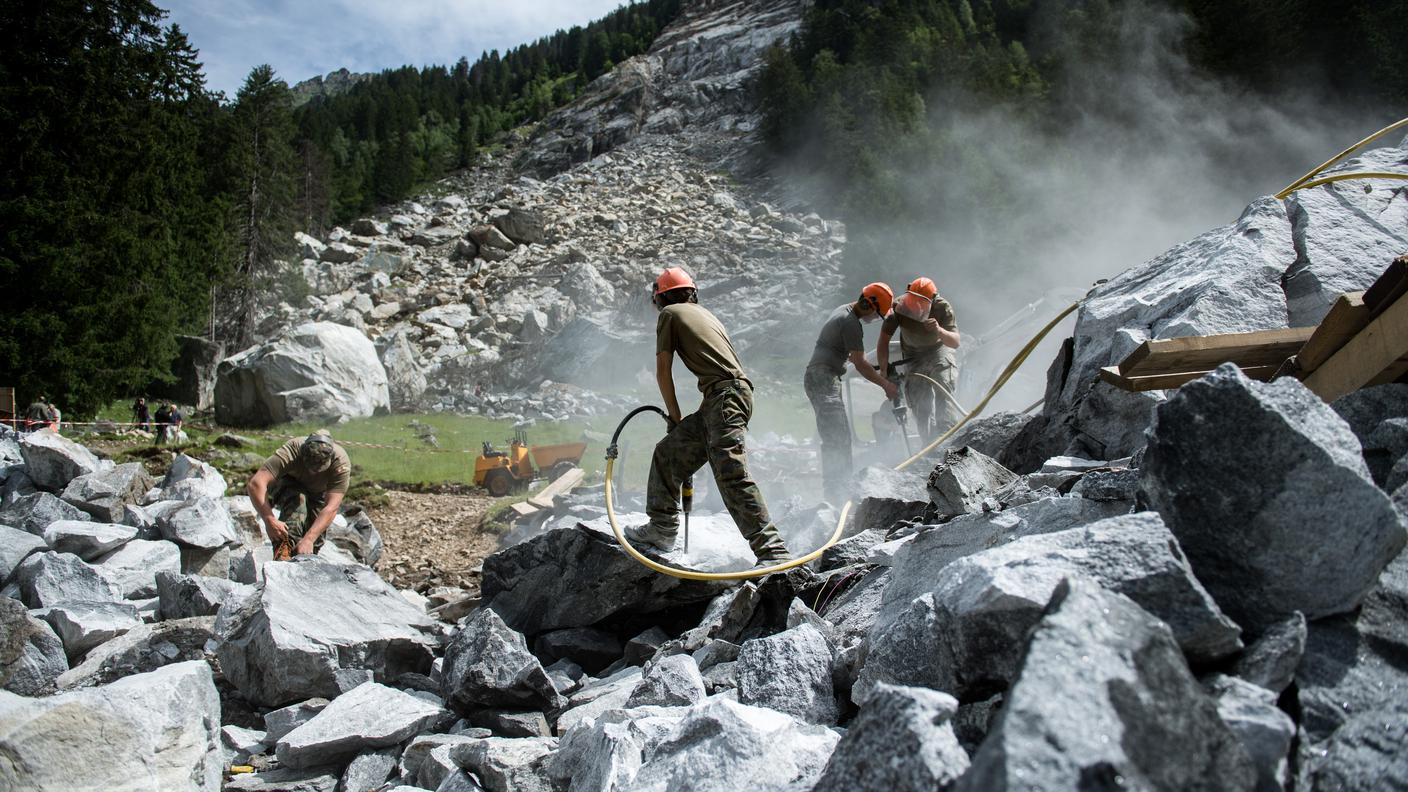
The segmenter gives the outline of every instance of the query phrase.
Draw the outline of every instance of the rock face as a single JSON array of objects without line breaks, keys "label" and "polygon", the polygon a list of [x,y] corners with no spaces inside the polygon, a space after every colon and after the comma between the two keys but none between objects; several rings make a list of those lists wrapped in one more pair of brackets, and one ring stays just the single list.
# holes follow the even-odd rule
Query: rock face
[{"label": "rock face", "polygon": [[523,636],[509,628],[494,610],[482,608],[469,617],[447,647],[442,672],[442,692],[449,703],[462,712],[495,707],[545,708],[557,702],[558,694],[536,657],[529,651]]},{"label": "rock face", "polygon": [[239,534],[228,511],[220,501],[209,497],[201,498],[179,504],[162,514],[155,523],[163,538],[191,548],[213,550],[240,542]]},{"label": "rock face", "polygon": [[16,573],[22,598],[29,607],[38,608],[69,602],[117,602],[124,599],[118,586],[74,555],[49,551],[32,555],[22,562]]},{"label": "rock face", "polygon": [[62,494],[63,500],[77,507],[98,520],[111,523],[122,522],[126,506],[139,504],[142,498],[155,484],[140,463],[127,463],[110,469],[80,476],[69,482]]},{"label": "rock face", "polygon": [[302,768],[339,763],[365,750],[395,745],[406,740],[445,718],[448,713],[443,708],[421,698],[373,682],[360,685],[335,699],[321,713],[278,740],[277,757],[282,765]]},{"label": "rock face", "polygon": [[136,539],[99,559],[94,568],[104,577],[116,584],[125,598],[146,598],[158,596],[156,577],[163,572],[179,573],[181,566],[181,550],[175,543],[163,540],[155,541]]},{"label": "rock face", "polygon": [[55,681],[68,667],[63,644],[48,624],[31,616],[20,602],[9,597],[0,596],[0,688],[24,696],[42,695],[52,690]]},{"label": "rock face", "polygon": [[690,655],[679,654],[661,658],[646,669],[640,682],[632,692],[626,703],[627,708],[643,706],[688,706],[706,697],[705,682],[695,661]]},{"label": "rock face", "polygon": [[76,602],[57,605],[46,609],[45,617],[63,643],[68,657],[75,662],[93,648],[138,626],[142,623],[134,606],[125,603],[107,602]]},{"label": "rock face", "polygon": [[105,554],[120,547],[137,536],[137,529],[129,526],[81,521],[61,520],[49,524],[44,531],[44,541],[56,552],[74,554],[86,561],[92,561]]},{"label": "rock face", "polygon": [[367,669],[379,679],[393,679],[405,672],[427,673],[431,662],[430,620],[372,572],[364,568],[337,565],[315,557],[265,565],[263,586],[254,595],[225,604],[219,615],[217,656],[226,677],[251,701],[271,707],[317,695],[331,697],[340,692],[336,675],[340,670]]},{"label": "rock face", "polygon": [[370,340],[354,328],[325,322],[303,324],[271,342],[244,351],[221,362],[215,389],[216,420],[232,426],[264,426],[276,423],[325,420],[343,417],[363,417],[390,408],[386,373]]},{"label": "rock face", "polygon": [[103,684],[135,674],[146,673],[174,663],[205,659],[204,645],[213,637],[214,617],[169,620],[151,624],[138,625],[119,636],[100,645],[88,653],[81,664],[61,674],[57,681],[59,688],[66,689]]},{"label": "rock face", "polygon": [[999,490],[1015,481],[1016,476],[996,461],[973,449],[966,447],[960,449],[947,451],[942,462],[933,469],[928,481],[928,491],[931,502],[937,507],[940,516],[950,516],[983,511],[984,501],[990,501]]},{"label": "rock face", "polygon": [[4,585],[23,560],[32,554],[48,548],[45,539],[0,523],[0,585]]},{"label": "rock face", "polygon": [[969,756],[959,744],[951,722],[958,709],[958,702],[948,695],[923,688],[896,687],[882,684],[875,688],[837,746],[813,792],[840,792],[854,789],[908,791],[949,789],[970,766]]},{"label": "rock face", "polygon": [[156,577],[160,603],[158,613],[162,619],[180,619],[201,616],[212,616],[217,614],[223,602],[232,597],[245,597],[253,593],[254,589],[250,586],[225,579],[196,575],[184,575],[167,571],[158,573]]},{"label": "rock face", "polygon": [[972,767],[956,787],[961,790],[1112,788],[1118,786],[1168,790],[1252,789],[1255,775],[1247,752],[1219,717],[1214,702],[1198,687],[1167,627],[1126,598],[1079,580],[1062,584],[1054,594],[1047,613],[1032,635],[1017,681],[1007,695],[998,722],[973,759]]},{"label": "rock face", "polygon": [[872,629],[869,655],[857,688],[861,698],[875,681],[927,686],[953,693],[966,700],[984,697],[1003,688],[1015,677],[1025,634],[1037,623],[1052,593],[1066,577],[1085,576],[1130,597],[1169,624],[1182,650],[1200,661],[1213,661],[1239,650],[1238,628],[1223,615],[1190,570],[1167,529],[1154,513],[1142,513],[1112,518],[1065,532],[1032,536],[957,561],[940,572],[933,592],[916,599],[905,614],[884,630]]},{"label": "rock face", "polygon": [[[1184,387],[1161,408],[1143,464],[1142,486],[1189,556],[1194,571],[1233,618],[1252,629],[1262,627],[1300,610],[1309,619],[1353,610],[1372,586],[1385,566],[1404,548],[1408,535],[1392,502],[1372,481],[1353,432],[1337,414],[1294,379],[1265,384],[1250,381],[1234,367],[1228,365]],[[1326,525],[1339,526],[1332,541],[1323,532]]]},{"label": "rock face", "polygon": [[737,668],[738,694],[740,703],[763,706],[791,715],[808,723],[829,724],[836,722],[838,711],[832,680],[833,658],[831,649],[823,635],[810,624],[804,624],[776,635],[744,642],[740,651]]},{"label": "rock face", "polygon": [[22,435],[19,443],[25,466],[25,472],[37,488],[53,492],[63,492],[66,486],[75,478],[102,470],[112,465],[104,462],[86,448],[52,431],[42,430]]},{"label": "rock face", "polygon": [[220,731],[220,701],[209,666],[203,662],[189,662],[122,679],[109,685],[32,700],[0,691],[0,755],[6,756],[0,775],[7,788],[58,792],[79,789],[99,789],[117,792],[164,789],[194,789],[216,792],[221,788],[223,760]]},{"label": "rock face", "polygon": [[45,528],[51,523],[58,520],[85,520],[89,516],[80,510],[48,493],[36,492],[17,498],[0,509],[0,524],[8,525],[41,537]]}]

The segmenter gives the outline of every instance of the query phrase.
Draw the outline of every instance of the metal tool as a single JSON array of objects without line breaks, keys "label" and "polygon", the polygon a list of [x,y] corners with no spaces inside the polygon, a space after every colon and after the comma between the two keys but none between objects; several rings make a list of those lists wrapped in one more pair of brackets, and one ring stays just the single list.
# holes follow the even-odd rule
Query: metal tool
[{"label": "metal tool", "polygon": [[907,455],[912,455],[913,451],[907,429],[908,407],[904,399],[904,384],[905,375],[899,367],[911,362],[907,359],[887,363],[886,377],[897,386],[896,396],[891,400],[892,411],[906,446]]},{"label": "metal tool", "polygon": [[681,501],[683,517],[684,545],[684,553],[689,553],[689,517],[694,495],[692,474],[684,480],[681,487]]}]

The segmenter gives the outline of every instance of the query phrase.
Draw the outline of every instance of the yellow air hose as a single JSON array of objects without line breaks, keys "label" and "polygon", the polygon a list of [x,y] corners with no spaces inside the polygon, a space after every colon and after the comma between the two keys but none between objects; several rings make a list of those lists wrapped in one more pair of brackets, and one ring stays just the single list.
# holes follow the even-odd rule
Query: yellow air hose
[{"label": "yellow air hose", "polygon": [[1369,144],[1399,129],[1408,127],[1408,118],[1404,118],[1384,128],[1360,141],[1319,166],[1288,186],[1275,196],[1279,200],[1283,200],[1295,191],[1307,189],[1336,181],[1373,178],[1386,179],[1408,179],[1408,175],[1396,173],[1379,173],[1375,172],[1340,174],[1321,180],[1314,180],[1316,176],[1342,159]]},{"label": "yellow air hose", "polygon": [[[653,571],[681,579],[701,581],[716,581],[739,580],[761,577],[794,568],[815,560],[840,540],[853,503],[849,499],[841,508],[837,524],[830,538],[820,547],[806,555],[770,566],[730,572],[702,572],[672,566],[655,561],[632,547],[625,538],[615,514],[613,481],[614,465],[617,455],[617,440],[629,421],[638,413],[650,411],[666,416],[657,406],[638,407],[627,415],[618,426],[607,450],[605,471],[604,494],[608,520],[618,544],[635,560]],[[944,442],[979,414],[1010,379],[1044,339],[1060,322],[1080,306],[1077,301],[1064,310],[1025,345],[1007,366],[975,409],[923,450],[896,466],[895,470],[903,470]]]}]

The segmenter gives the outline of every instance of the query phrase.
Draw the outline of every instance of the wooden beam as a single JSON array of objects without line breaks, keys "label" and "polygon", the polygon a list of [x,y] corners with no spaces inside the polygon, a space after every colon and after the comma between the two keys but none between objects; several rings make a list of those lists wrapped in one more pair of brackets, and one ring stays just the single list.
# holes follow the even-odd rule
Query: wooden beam
[{"label": "wooden beam", "polygon": [[1408,353],[1408,295],[1400,297],[1304,380],[1307,387],[1328,402],[1375,382],[1379,378],[1389,373]]},{"label": "wooden beam", "polygon": [[1377,316],[1397,301],[1399,297],[1408,292],[1408,254],[1394,259],[1380,276],[1364,293],[1364,301],[1369,308],[1373,316]]},{"label": "wooden beam", "polygon": [[[1137,377],[1125,377],[1119,374],[1116,367],[1101,368],[1101,379],[1108,383],[1128,391],[1139,392],[1173,389],[1207,375],[1210,371],[1195,371],[1159,374]],[[1262,381],[1270,381],[1281,365],[1240,367],[1242,372],[1251,379]]]},{"label": "wooden beam", "polygon": [[1303,379],[1319,367],[1367,325],[1372,319],[1372,313],[1365,301],[1365,292],[1355,292],[1341,295],[1332,306],[1311,337],[1296,356],[1296,363],[1300,371],[1298,378]]},{"label": "wooden beam", "polygon": [[511,504],[508,508],[519,518],[530,516],[542,510],[543,507],[538,506],[528,501],[524,501]]},{"label": "wooden beam", "polygon": [[558,495],[568,492],[582,482],[585,476],[584,471],[579,467],[574,467],[546,486],[538,493],[528,500],[529,504],[545,509],[552,507],[554,498]]},{"label": "wooden beam", "polygon": [[1297,353],[1314,332],[1315,328],[1306,327],[1256,331],[1252,332],[1150,340],[1145,342],[1121,362],[1119,368],[1122,375],[1128,377],[1211,370],[1225,362],[1232,362],[1244,368],[1272,365],[1278,366],[1287,358]]}]

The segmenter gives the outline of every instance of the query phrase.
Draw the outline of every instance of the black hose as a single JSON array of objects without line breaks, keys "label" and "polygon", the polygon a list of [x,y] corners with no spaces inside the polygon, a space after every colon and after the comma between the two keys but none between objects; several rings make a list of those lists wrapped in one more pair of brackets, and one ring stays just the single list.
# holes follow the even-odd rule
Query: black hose
[{"label": "black hose", "polygon": [[606,451],[606,458],[611,461],[619,456],[618,443],[619,437],[629,422],[637,415],[644,412],[656,412],[666,421],[668,427],[670,423],[669,415],[662,409],[653,405],[644,405],[634,409],[623,418],[612,435],[610,443]]}]

